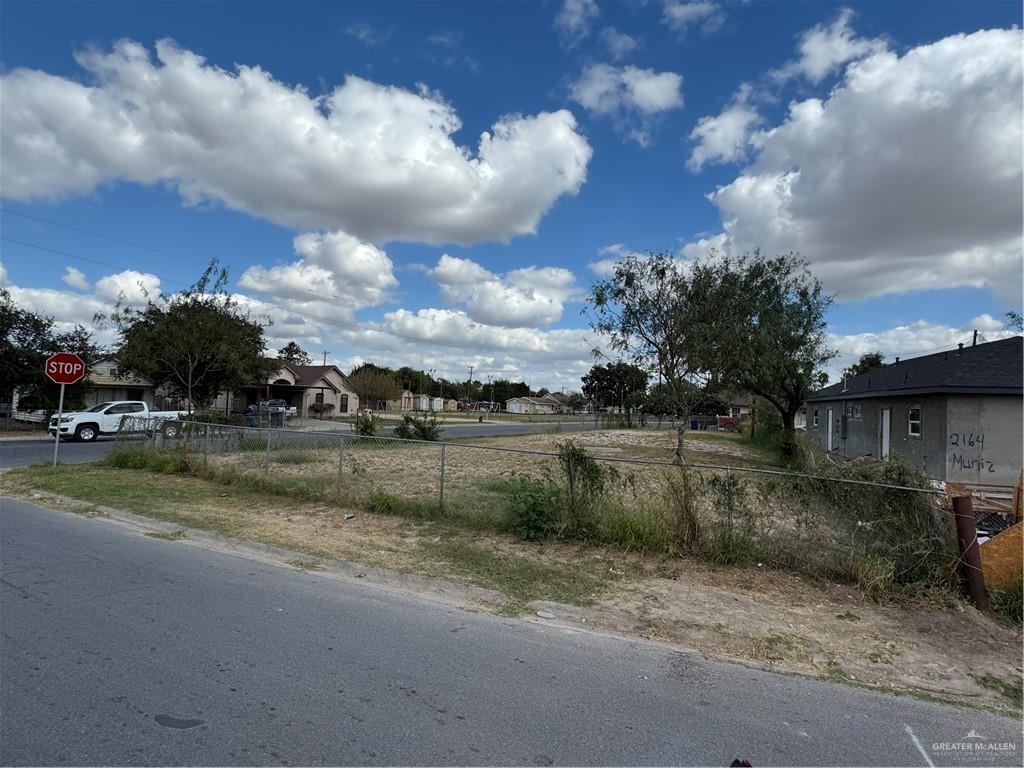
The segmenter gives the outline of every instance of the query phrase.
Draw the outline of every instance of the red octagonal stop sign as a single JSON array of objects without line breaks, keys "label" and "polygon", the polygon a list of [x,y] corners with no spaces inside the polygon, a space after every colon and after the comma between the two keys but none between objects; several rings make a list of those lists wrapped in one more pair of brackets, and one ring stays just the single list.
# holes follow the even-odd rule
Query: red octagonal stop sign
[{"label": "red octagonal stop sign", "polygon": [[56,353],[46,360],[44,371],[47,377],[57,384],[72,384],[80,380],[85,375],[85,365],[81,358],[72,353]]}]

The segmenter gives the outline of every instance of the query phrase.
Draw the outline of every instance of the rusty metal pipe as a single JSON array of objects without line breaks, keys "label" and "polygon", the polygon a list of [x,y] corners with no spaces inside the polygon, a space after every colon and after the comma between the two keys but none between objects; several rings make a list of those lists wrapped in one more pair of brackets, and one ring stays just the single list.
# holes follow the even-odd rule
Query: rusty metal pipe
[{"label": "rusty metal pipe", "polygon": [[960,571],[967,594],[971,600],[979,609],[988,611],[989,605],[981,563],[980,550],[977,538],[976,518],[974,513],[972,498],[968,495],[953,497],[953,509],[955,518],[960,556]]}]

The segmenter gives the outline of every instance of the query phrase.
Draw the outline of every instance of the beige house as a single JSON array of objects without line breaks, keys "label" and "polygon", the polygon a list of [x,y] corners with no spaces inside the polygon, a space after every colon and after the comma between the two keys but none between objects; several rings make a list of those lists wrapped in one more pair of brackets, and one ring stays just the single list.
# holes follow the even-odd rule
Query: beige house
[{"label": "beige house", "polygon": [[85,396],[85,407],[89,408],[104,402],[118,400],[132,400],[146,402],[150,407],[154,406],[155,385],[151,380],[141,375],[119,371],[118,362],[113,356],[95,362],[89,366],[88,378],[93,386]]},{"label": "beige house", "polygon": [[241,410],[265,400],[285,400],[290,407],[296,407],[299,417],[308,418],[353,415],[358,411],[358,396],[351,387],[345,374],[335,366],[303,366],[276,360],[280,367],[270,374],[264,382],[246,387],[239,393],[220,393],[212,408],[219,410]]},{"label": "beige house", "polygon": [[557,400],[545,396],[544,398],[526,397],[518,397],[509,399],[506,403],[506,411],[509,413],[526,414],[552,414],[557,412],[559,408],[559,404]]}]

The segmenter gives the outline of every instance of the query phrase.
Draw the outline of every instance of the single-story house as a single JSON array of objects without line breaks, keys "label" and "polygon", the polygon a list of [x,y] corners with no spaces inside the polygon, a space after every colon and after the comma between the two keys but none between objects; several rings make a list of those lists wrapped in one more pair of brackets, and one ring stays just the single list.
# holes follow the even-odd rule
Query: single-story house
[{"label": "single-story house", "polygon": [[510,413],[527,414],[552,414],[556,412],[559,406],[557,401],[545,395],[545,398],[525,397],[518,397],[512,398],[506,401],[506,411]]},{"label": "single-story house", "polygon": [[220,393],[212,408],[216,410],[242,410],[263,400],[284,399],[290,407],[295,407],[301,417],[328,416],[354,415],[358,411],[359,399],[343,372],[335,366],[304,366],[277,360],[277,369],[270,373],[265,381],[245,387],[238,393]]},{"label": "single-story house", "polygon": [[144,376],[120,370],[117,358],[107,357],[92,363],[88,370],[88,378],[92,386],[85,396],[85,407],[89,408],[104,402],[118,400],[126,400],[143,401],[153,408],[156,388],[154,382]]},{"label": "single-story house", "polygon": [[848,458],[867,456],[884,459],[894,455],[903,457],[936,480],[996,486],[1016,486],[1021,473],[1024,438],[1024,337],[1016,337],[969,346],[892,363],[820,390],[807,399],[806,433],[809,439],[826,451]]}]

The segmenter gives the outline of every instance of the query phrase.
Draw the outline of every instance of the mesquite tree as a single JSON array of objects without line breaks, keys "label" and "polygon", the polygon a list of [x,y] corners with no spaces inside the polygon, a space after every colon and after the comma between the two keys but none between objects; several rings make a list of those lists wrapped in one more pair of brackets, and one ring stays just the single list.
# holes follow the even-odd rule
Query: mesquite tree
[{"label": "mesquite tree", "polygon": [[144,307],[127,306],[121,301],[108,318],[118,332],[117,356],[122,369],[140,374],[188,398],[190,412],[195,406],[206,407],[220,391],[231,391],[262,381],[268,374],[268,363],[264,355],[264,326],[270,320],[258,321],[227,292],[227,271],[212,263],[193,286],[177,294],[148,298]]},{"label": "mesquite tree", "polygon": [[676,454],[677,460],[682,461],[684,432],[691,405],[709,375],[705,358],[701,351],[702,331],[708,309],[693,291],[686,267],[667,251],[645,255],[631,254],[616,264],[612,277],[594,284],[589,301],[593,308],[590,321],[595,330],[607,336],[613,349],[647,371],[657,372],[672,401],[673,407],[683,418],[678,427]]}]

